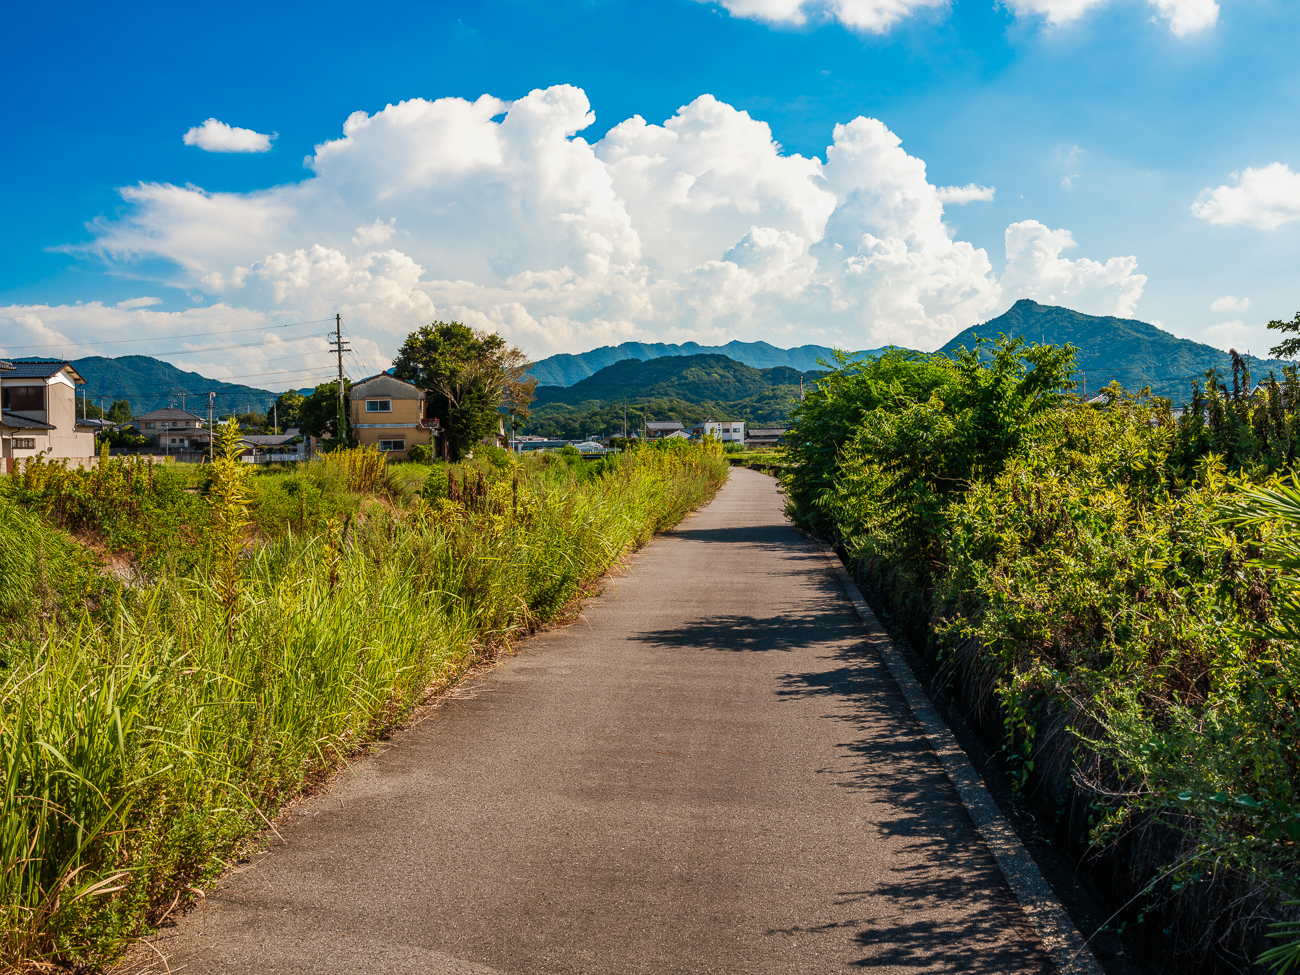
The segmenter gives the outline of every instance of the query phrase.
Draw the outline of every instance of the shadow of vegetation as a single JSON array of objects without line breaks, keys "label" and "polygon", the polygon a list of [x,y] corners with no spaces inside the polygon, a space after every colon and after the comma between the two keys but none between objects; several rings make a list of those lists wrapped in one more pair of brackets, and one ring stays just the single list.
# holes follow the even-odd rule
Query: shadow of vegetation
[{"label": "shadow of vegetation", "polygon": [[828,642],[849,639],[858,631],[856,624],[848,618],[837,618],[823,614],[777,615],[766,617],[746,615],[724,615],[693,621],[681,627],[646,632],[631,636],[633,640],[659,647],[738,652],[785,652],[820,647]]},{"label": "shadow of vegetation", "polygon": [[[978,836],[924,735],[919,731],[896,685],[859,627],[853,627],[856,637],[835,649],[833,668],[784,675],[778,694],[786,698],[817,698],[832,706],[828,718],[845,722],[856,734],[840,746],[837,766],[820,770],[840,787],[868,792],[872,805],[872,827],[892,841],[889,880],[867,889],[840,892],[836,906],[861,905],[860,915],[852,924],[863,956],[852,963],[855,967],[950,973],[1047,973],[1056,971]],[[845,927],[846,921],[828,925],[770,932],[774,934],[811,933]]]}]

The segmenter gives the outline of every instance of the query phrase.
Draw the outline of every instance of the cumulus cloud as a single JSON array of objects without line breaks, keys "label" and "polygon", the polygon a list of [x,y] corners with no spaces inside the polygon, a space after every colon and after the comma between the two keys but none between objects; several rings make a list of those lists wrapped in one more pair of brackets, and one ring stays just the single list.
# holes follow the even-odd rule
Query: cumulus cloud
[{"label": "cumulus cloud", "polygon": [[1223,185],[1202,190],[1190,211],[1197,217],[1215,225],[1243,225],[1271,231],[1300,218],[1300,173],[1293,172],[1285,163],[1275,162],[1260,168],[1249,168],[1232,174],[1236,186]]},{"label": "cumulus cloud", "polygon": [[1231,295],[1227,295],[1214,300],[1210,306],[1211,310],[1216,312],[1233,311],[1243,311],[1248,309],[1251,305],[1251,300],[1247,298],[1243,299],[1239,299]]},{"label": "cumulus cloud", "polygon": [[950,186],[938,188],[939,198],[942,203],[959,205],[971,202],[990,202],[995,198],[996,187],[987,187],[973,183],[964,186]]},{"label": "cumulus cloud", "polygon": [[[853,29],[881,33],[920,9],[947,5],[947,0],[716,0],[734,16],[799,27],[812,19],[836,20]],[[1217,23],[1219,8],[1215,0],[1149,0],[1150,4],[1176,35],[1181,36],[1213,26]],[[1109,0],[1005,0],[1006,6],[1019,16],[1042,16],[1053,26],[1078,20],[1090,9],[1105,4]]]},{"label": "cumulus cloud", "polygon": [[124,310],[128,310],[152,306],[162,303],[162,299],[155,297],[139,297],[121,301],[116,303],[115,307]]},{"label": "cumulus cloud", "polygon": [[919,9],[947,6],[949,0],[719,0],[720,4],[734,16],[781,24],[804,25],[810,18],[836,20],[851,28],[870,32],[883,33],[896,23]]},{"label": "cumulus cloud", "polygon": [[1061,304],[1086,313],[1127,317],[1132,315],[1146,282],[1146,276],[1135,273],[1136,257],[1111,257],[1104,264],[1084,258],[1072,260],[1062,257],[1062,252],[1076,246],[1072,234],[1063,228],[1054,231],[1038,221],[1028,220],[1010,225],[1005,232],[1007,267],[1001,279],[1004,298],[1029,298],[1048,304]]},{"label": "cumulus cloud", "polygon": [[277,133],[263,134],[250,129],[235,127],[214,118],[210,118],[201,125],[190,128],[183,136],[184,144],[198,147],[209,152],[258,153],[270,151],[273,140],[277,137]]},{"label": "cumulus cloud", "polygon": [[[177,315],[246,317],[265,322],[314,320],[340,313],[354,337],[366,336],[373,360],[394,350],[408,331],[437,317],[496,329],[537,356],[624,341],[760,339],[788,345],[813,341],[856,348],[892,343],[930,349],[1024,296],[1109,314],[1130,314],[1145,282],[1131,256],[1100,261],[1062,256],[1075,245],[1070,233],[1029,221],[1007,229],[1004,271],[986,251],[956,237],[944,219],[945,205],[991,199],[994,190],[977,185],[938,187],[885,123],[862,116],[835,127],[823,159],[784,152],[766,123],[706,94],[658,124],[633,116],[591,144],[579,134],[595,120],[584,91],[564,85],[532,92],[512,104],[495,98],[412,100],[347,118],[341,137],[317,147],[303,181],[249,193],[213,193],[191,185],[143,183],[123,188],[124,212],[92,224],[93,240],[79,249],[137,277],[160,265],[172,269],[156,280],[217,303]],[[58,329],[64,323],[93,339],[180,321],[144,307],[61,310],[0,307],[0,324],[31,314]]]}]

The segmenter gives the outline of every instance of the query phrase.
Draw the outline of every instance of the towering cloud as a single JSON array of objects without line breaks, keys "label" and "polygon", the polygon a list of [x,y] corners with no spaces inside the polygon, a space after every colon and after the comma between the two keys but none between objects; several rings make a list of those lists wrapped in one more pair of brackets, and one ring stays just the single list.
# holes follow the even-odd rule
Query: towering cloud
[{"label": "towering cloud", "polygon": [[[497,329],[538,355],[632,338],[720,340],[739,336],[789,344],[815,340],[857,347],[896,343],[927,349],[1026,294],[1099,313],[1130,313],[1145,281],[1131,256],[1097,261],[1062,257],[1074,239],[1032,221],[1008,228],[1006,273],[1000,277],[986,251],[956,238],[944,221],[944,206],[991,199],[994,190],[982,186],[938,187],[928,181],[926,168],[881,121],[860,117],[836,127],[824,160],[783,152],[764,122],[704,94],[659,125],[634,116],[592,145],[579,134],[595,120],[583,90],[559,85],[508,103],[495,98],[412,100],[348,118],[341,138],[318,146],[303,181],[252,193],[211,193],[197,187],[146,182],[123,189],[126,213],[94,224],[94,239],[81,249],[135,274],[163,262],[172,269],[161,281],[263,320],[309,320],[341,312],[377,363],[415,326],[441,316]],[[136,316],[150,328],[177,323],[158,311],[126,304],[100,316],[87,305],[72,314],[44,307],[0,308],[0,321],[39,320],[72,336],[79,320],[107,339]]]}]

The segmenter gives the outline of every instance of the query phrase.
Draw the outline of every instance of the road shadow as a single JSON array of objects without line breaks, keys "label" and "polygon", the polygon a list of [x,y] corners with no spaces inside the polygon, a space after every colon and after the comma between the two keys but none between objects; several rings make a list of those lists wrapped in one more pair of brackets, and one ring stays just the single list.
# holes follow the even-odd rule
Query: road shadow
[{"label": "road shadow", "polygon": [[[871,637],[855,626],[857,638],[834,648],[832,666],[784,675],[778,695],[785,698],[814,698],[830,706],[826,718],[843,722],[854,734],[838,747],[835,766],[819,770],[839,787],[867,792],[872,806],[872,828],[892,840],[893,859],[888,881],[867,889],[840,892],[836,906],[862,905],[854,939],[864,952],[854,967],[947,973],[1047,973],[1055,971],[974,827],[884,664],[870,646]],[[773,936],[817,931],[771,930]]]},{"label": "road shadow", "polygon": [[843,614],[819,614],[757,616],[740,614],[722,615],[693,621],[681,627],[644,632],[629,637],[635,641],[662,648],[739,652],[787,652],[821,647],[828,643],[852,638],[860,629],[855,621]]}]

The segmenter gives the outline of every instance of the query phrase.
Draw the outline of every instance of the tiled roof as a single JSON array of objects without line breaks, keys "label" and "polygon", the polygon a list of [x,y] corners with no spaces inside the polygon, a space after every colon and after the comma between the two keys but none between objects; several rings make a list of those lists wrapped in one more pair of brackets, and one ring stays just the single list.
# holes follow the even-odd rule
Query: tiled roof
[{"label": "tiled roof", "polygon": [[682,424],[678,421],[650,421],[645,424],[646,429],[655,430],[678,430],[682,429]]},{"label": "tiled roof", "polygon": [[284,445],[295,439],[303,439],[298,435],[283,434],[278,436],[270,435],[249,435],[241,436],[240,441],[245,444],[256,447],[279,446]]},{"label": "tiled roof", "polygon": [[37,361],[20,361],[12,363],[15,369],[11,372],[6,371],[6,378],[34,378],[47,379],[61,371],[67,369],[74,381],[80,383],[85,381],[66,360],[39,360]]},{"label": "tiled roof", "polygon": [[143,414],[134,418],[135,421],[147,420],[151,421],[164,420],[185,420],[202,421],[202,417],[181,409],[170,407]]},{"label": "tiled roof", "polygon": [[22,429],[51,430],[56,429],[56,426],[37,420],[28,418],[5,410],[0,421],[0,425],[11,428]]}]

